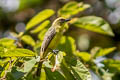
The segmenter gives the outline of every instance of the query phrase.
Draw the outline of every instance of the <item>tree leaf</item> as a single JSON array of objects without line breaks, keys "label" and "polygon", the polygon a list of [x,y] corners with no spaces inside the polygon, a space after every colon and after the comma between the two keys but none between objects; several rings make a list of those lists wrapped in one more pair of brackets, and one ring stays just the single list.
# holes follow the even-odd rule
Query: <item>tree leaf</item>
[{"label": "tree leaf", "polygon": [[37,33],[44,29],[46,27],[51,23],[49,22],[51,21],[47,20],[45,21],[41,24],[35,29],[30,32],[34,33]]},{"label": "tree leaf", "polygon": [[78,27],[89,30],[95,32],[107,35],[114,36],[114,32],[113,34],[111,27],[110,29],[110,26],[106,21],[99,17],[91,16],[87,16],[85,17],[77,18],[74,20],[75,21],[70,23]]},{"label": "tree leaf", "polygon": [[91,76],[90,73],[86,67],[78,60],[77,61],[77,65],[76,66],[72,66],[72,68],[71,68],[74,76],[76,79],[77,80],[91,80]]},{"label": "tree leaf", "polygon": [[4,64],[4,68],[1,72],[0,74],[0,78],[4,77],[6,75],[6,71],[9,69],[10,65],[9,61],[8,63]]},{"label": "tree leaf", "polygon": [[7,38],[4,38],[0,39],[0,45],[5,46],[10,46],[14,44],[15,40]]},{"label": "tree leaf", "polygon": [[24,72],[29,72],[34,66],[36,62],[36,60],[37,59],[33,58],[27,61],[25,61],[24,66]]},{"label": "tree leaf", "polygon": [[107,55],[108,54],[112,52],[117,48],[115,47],[111,47],[113,48],[109,48],[101,49],[98,51],[97,52],[94,56],[94,58]]},{"label": "tree leaf", "polygon": [[[11,71],[11,69],[14,65],[17,59],[16,57],[12,57],[12,58],[10,58],[10,61],[5,64],[4,65],[2,72],[0,73],[0,77],[3,77],[6,76],[8,71]],[[11,62],[10,62],[11,61]]]},{"label": "tree leaf", "polygon": [[72,75],[71,70],[69,64],[68,65],[64,59],[62,63],[61,62],[61,67],[60,67],[63,74],[64,74],[65,78],[65,80],[75,80],[74,76]]},{"label": "tree leaf", "polygon": [[33,56],[37,55],[33,52],[27,49],[25,49],[17,48],[12,50],[10,49],[4,49],[4,52],[2,53],[0,53],[0,57],[22,57],[29,56]]},{"label": "tree leaf", "polygon": [[38,38],[41,40],[45,39],[44,38],[44,36],[48,29],[44,29],[38,34]]},{"label": "tree leaf", "polygon": [[[68,64],[74,65],[76,62],[76,57],[74,55],[76,51],[76,48],[75,41],[72,37],[68,36],[70,37],[63,36],[60,41],[60,43],[57,48],[58,49],[65,52],[66,54],[65,59]],[[64,47],[64,48],[63,49],[63,47]]]},{"label": "tree leaf", "polygon": [[79,13],[79,12],[83,11],[88,8],[91,7],[87,4],[83,4],[81,1],[80,3],[73,1],[70,2],[66,4],[58,11],[58,15],[63,17],[68,18]]},{"label": "tree leaf", "polygon": [[29,30],[30,29],[41,22],[48,18],[54,14],[54,11],[50,9],[45,9],[47,10],[44,10],[39,13],[34,17],[27,23],[26,30]]},{"label": "tree leaf", "polygon": [[117,73],[115,72],[120,72],[120,60],[107,59],[103,61],[104,66],[105,64],[105,69],[106,69],[110,72]]},{"label": "tree leaf", "polygon": [[29,45],[34,46],[35,46],[35,42],[33,38],[29,35],[25,35],[21,37],[21,41],[22,40]]},{"label": "tree leaf", "polygon": [[[11,72],[10,72],[6,75],[9,76],[8,78],[12,77],[16,80],[17,80],[24,76],[25,73],[22,72],[17,70],[17,67],[13,67]],[[14,79],[9,79],[12,80]]]},{"label": "tree leaf", "polygon": [[65,80],[64,76],[59,72],[57,71],[53,72],[52,73],[50,68],[46,68],[45,66],[46,77],[47,75],[47,80]]},{"label": "tree leaf", "polygon": [[86,62],[90,61],[91,57],[91,55],[89,53],[85,52],[76,52],[76,56],[80,57],[82,60]]},{"label": "tree leaf", "polygon": [[46,74],[44,69],[42,67],[41,72],[40,79],[38,80],[46,80]]}]

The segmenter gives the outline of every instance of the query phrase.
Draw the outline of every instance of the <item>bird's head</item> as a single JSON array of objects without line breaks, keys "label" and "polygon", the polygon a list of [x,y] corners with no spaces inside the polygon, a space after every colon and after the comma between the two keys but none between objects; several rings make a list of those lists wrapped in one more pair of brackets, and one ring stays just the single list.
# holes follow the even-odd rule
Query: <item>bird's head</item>
[{"label": "bird's head", "polygon": [[57,25],[61,26],[65,24],[66,22],[70,21],[70,19],[66,19],[62,17],[60,17],[56,19],[53,23],[53,25]]}]

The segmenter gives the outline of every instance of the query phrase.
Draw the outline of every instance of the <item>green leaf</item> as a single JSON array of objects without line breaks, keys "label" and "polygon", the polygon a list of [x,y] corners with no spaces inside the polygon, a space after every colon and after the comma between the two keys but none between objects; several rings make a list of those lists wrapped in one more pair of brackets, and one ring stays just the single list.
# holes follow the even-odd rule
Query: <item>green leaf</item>
[{"label": "green leaf", "polygon": [[66,57],[66,53],[61,51],[60,50],[58,54],[57,55],[57,56],[59,63],[61,63],[64,57],[65,55]]},{"label": "green leaf", "polygon": [[107,48],[98,50],[96,54],[93,56],[94,58],[102,56],[104,56],[111,53],[112,52],[117,48],[115,47],[111,47],[113,48]]},{"label": "green leaf", "polygon": [[[11,71],[11,69],[14,65],[17,59],[16,57],[11,57],[9,62],[8,62],[5,64],[4,65],[2,72],[0,73],[0,77],[6,76],[7,72],[10,71]],[[11,62],[10,63],[10,61],[11,61]]]},{"label": "green leaf", "polygon": [[91,76],[90,73],[86,67],[78,60],[77,61],[77,65],[76,66],[72,66],[71,70],[72,68],[72,72],[74,76],[76,79],[77,80],[91,80]]},{"label": "green leaf", "polygon": [[[17,67],[13,67],[11,73],[10,71],[7,75],[8,79],[9,78],[13,77],[15,80],[19,80],[20,78],[24,76],[25,73],[21,72],[22,71],[17,70]],[[12,80],[14,79],[9,79]],[[8,77],[9,75],[10,77]]]},{"label": "green leaf", "polygon": [[38,34],[38,38],[41,40],[45,39],[44,38],[44,36],[48,29],[44,29]]},{"label": "green leaf", "polygon": [[33,38],[29,35],[25,35],[21,37],[21,41],[22,40],[27,44],[33,46],[35,46],[35,42]]},{"label": "green leaf", "polygon": [[42,67],[41,72],[40,79],[38,80],[46,80],[46,74],[44,69]]},{"label": "green leaf", "polygon": [[[76,57],[74,55],[76,52],[76,48],[75,41],[72,37],[68,36],[70,37],[63,36],[60,41],[60,43],[57,48],[58,49],[65,52],[66,54],[65,59],[67,63],[74,65],[76,62]],[[64,47],[64,48],[63,49],[63,47]]]},{"label": "green leaf", "polygon": [[44,29],[46,27],[51,23],[49,22],[51,21],[47,20],[45,21],[41,24],[35,29],[30,32],[34,33],[37,33]]},{"label": "green leaf", "polygon": [[91,55],[89,53],[85,52],[76,52],[76,56],[80,57],[82,60],[86,62],[90,61],[91,57]]},{"label": "green leaf", "polygon": [[0,53],[0,57],[20,57],[31,56],[35,56],[35,53],[27,49],[23,49],[19,48],[11,50],[12,49],[7,49],[5,48],[3,53]]},{"label": "green leaf", "polygon": [[91,6],[87,5],[89,4],[84,4],[80,2],[80,3],[73,1],[70,2],[63,6],[63,8],[62,8],[58,11],[58,15],[63,17],[68,18],[79,13],[79,12],[83,11]]},{"label": "green leaf", "polygon": [[39,13],[34,17],[27,23],[26,30],[28,30],[32,28],[36,25],[48,18],[54,14],[54,11],[50,9],[45,9],[47,10],[44,10]]},{"label": "green leaf", "polygon": [[106,69],[110,72],[117,73],[115,72],[120,72],[120,60],[107,59],[103,61],[104,66],[105,64],[105,69]]},{"label": "green leaf", "polygon": [[24,66],[24,72],[29,72],[34,66],[36,62],[36,59],[34,58],[30,59],[32,60],[25,61]]},{"label": "green leaf", "polygon": [[7,79],[8,80],[15,80],[15,79],[12,74],[13,73],[8,72],[6,77]]},{"label": "green leaf", "polygon": [[0,39],[0,45],[5,46],[10,46],[14,44],[15,40],[7,38],[4,38]]},{"label": "green leaf", "polygon": [[50,68],[46,68],[45,66],[46,77],[47,75],[47,80],[65,80],[64,76],[59,72],[57,71],[53,72],[52,73]]},{"label": "green leaf", "polygon": [[5,76],[6,72],[9,68],[10,67],[10,63],[9,62],[6,64],[4,64],[4,68],[0,74],[0,78],[3,78],[1,77]]},{"label": "green leaf", "polygon": [[113,34],[111,27],[110,29],[110,26],[106,21],[99,17],[92,16],[88,16],[86,17],[77,18],[73,21],[75,22],[71,22],[72,24],[78,27],[89,30],[95,32],[107,35],[114,36],[114,32]]},{"label": "green leaf", "polygon": [[68,65],[64,59],[63,61],[60,68],[61,68],[61,70],[65,77],[65,80],[75,80],[75,79],[71,72],[71,69],[69,67],[71,66],[68,66],[69,64]]}]

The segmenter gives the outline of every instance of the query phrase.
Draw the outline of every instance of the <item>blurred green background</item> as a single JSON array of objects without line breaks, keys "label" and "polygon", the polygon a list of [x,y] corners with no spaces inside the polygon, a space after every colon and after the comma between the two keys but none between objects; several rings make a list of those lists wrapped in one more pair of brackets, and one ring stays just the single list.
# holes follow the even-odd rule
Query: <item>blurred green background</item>
[{"label": "blurred green background", "polygon": [[[115,59],[120,60],[120,0],[0,0],[0,38],[6,37],[14,39],[14,38],[11,34],[10,36],[10,32],[14,32],[18,33],[26,31],[25,30],[26,23],[34,16],[39,12],[47,8],[52,9],[56,11],[60,8],[65,4],[71,1],[76,1],[80,2],[81,1],[83,2],[91,5],[91,8],[90,8],[79,14],[76,16],[86,16],[93,15],[101,17],[105,19],[110,25],[115,35],[116,36],[112,37],[105,35],[100,34],[83,29],[82,29],[75,27],[70,27],[70,29],[64,34],[69,35],[70,35],[76,39],[77,49],[81,51],[90,51],[91,49],[92,48],[98,46],[103,48],[114,47],[112,46],[117,47],[117,50],[107,56],[107,57]],[[52,21],[58,17],[55,14],[50,20]],[[118,73],[114,79],[118,78],[120,75],[120,73]],[[95,80],[100,80],[96,78]],[[33,36],[36,37],[38,36]]]}]

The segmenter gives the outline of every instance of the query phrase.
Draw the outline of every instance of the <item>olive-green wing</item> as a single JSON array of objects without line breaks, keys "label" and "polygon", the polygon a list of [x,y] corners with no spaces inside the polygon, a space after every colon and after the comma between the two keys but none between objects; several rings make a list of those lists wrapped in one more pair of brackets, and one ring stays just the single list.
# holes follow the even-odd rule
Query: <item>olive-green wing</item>
[{"label": "olive-green wing", "polygon": [[52,40],[56,34],[55,28],[54,27],[50,27],[46,33],[43,41],[41,47],[41,51],[39,52],[44,53],[45,52]]}]

